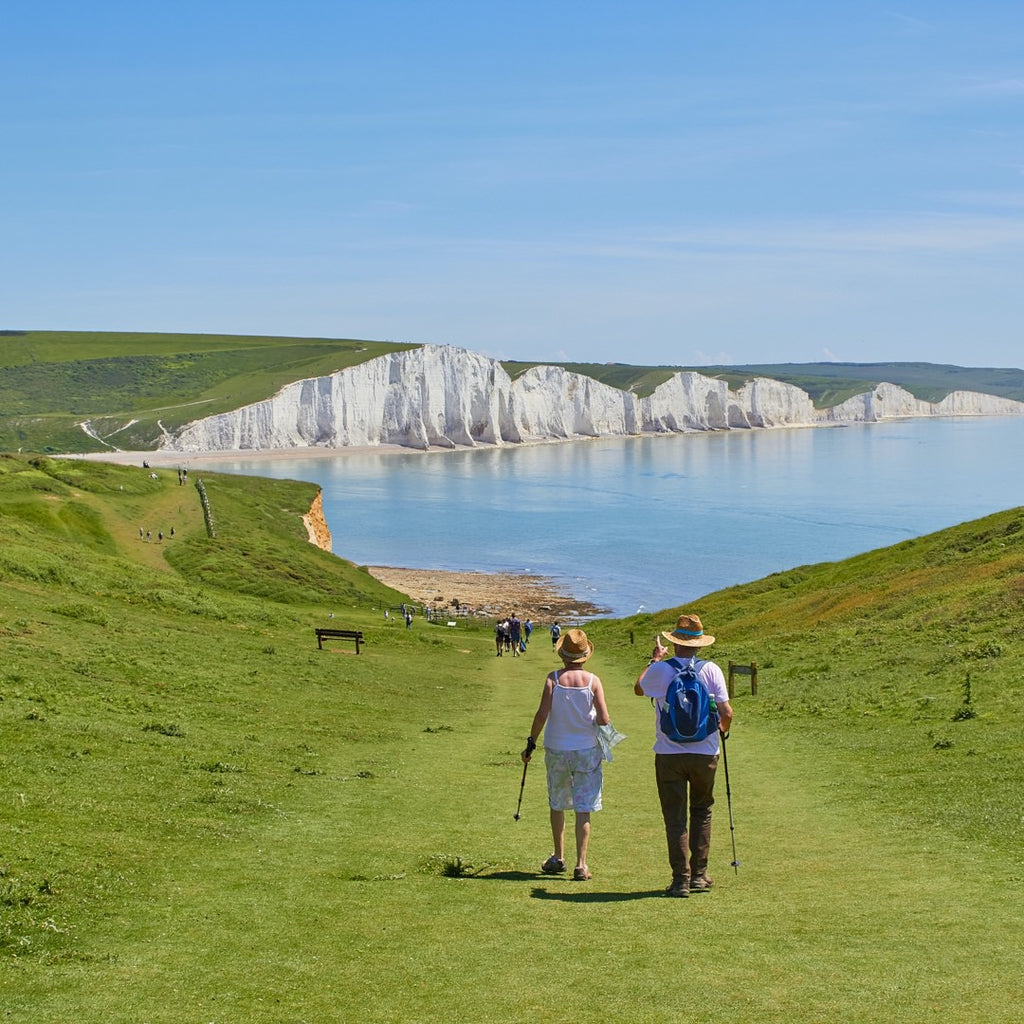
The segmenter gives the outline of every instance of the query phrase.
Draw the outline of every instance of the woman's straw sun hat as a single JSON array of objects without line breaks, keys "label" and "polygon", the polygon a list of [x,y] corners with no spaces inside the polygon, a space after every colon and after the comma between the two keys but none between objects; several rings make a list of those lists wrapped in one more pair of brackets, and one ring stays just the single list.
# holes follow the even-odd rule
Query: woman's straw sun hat
[{"label": "woman's straw sun hat", "polygon": [[556,647],[558,653],[564,661],[575,664],[581,664],[587,661],[593,653],[593,646],[583,630],[573,628],[561,635]]}]

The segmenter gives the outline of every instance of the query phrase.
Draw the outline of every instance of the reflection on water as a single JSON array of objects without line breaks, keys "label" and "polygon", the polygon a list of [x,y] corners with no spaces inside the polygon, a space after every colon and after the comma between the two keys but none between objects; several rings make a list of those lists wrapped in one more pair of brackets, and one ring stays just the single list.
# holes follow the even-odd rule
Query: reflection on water
[{"label": "reflection on water", "polygon": [[1024,455],[1024,417],[899,422],[844,427],[689,434],[423,454],[356,454],[326,458],[218,463],[215,470],[314,481],[324,489],[324,508],[337,553],[358,563],[465,570],[520,571],[552,576],[576,595],[612,609],[617,616],[673,606],[717,589],[803,564],[839,559],[1024,503],[1017,467]]}]

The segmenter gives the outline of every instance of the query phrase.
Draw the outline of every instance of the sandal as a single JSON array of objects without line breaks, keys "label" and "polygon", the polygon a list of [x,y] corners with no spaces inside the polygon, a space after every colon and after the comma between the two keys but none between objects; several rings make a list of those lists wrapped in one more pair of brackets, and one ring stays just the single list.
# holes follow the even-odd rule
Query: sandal
[{"label": "sandal", "polygon": [[565,872],[566,866],[564,861],[552,855],[542,864],[540,869],[543,873],[551,875]]},{"label": "sandal", "polygon": [[583,881],[590,880],[592,876],[588,869],[585,867],[578,867],[574,869],[573,878],[576,881]]}]

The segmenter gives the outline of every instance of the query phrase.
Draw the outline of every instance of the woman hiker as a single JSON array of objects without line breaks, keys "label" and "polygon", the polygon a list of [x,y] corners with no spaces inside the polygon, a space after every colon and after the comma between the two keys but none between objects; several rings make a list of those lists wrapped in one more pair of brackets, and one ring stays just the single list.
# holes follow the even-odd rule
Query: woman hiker
[{"label": "woman hiker", "polygon": [[582,629],[571,629],[559,638],[557,649],[564,666],[547,676],[525,749],[520,753],[524,763],[529,763],[540,734],[544,729],[545,764],[554,852],[541,866],[542,873],[553,874],[565,873],[564,844],[565,811],[572,809],[575,815],[576,861],[573,880],[584,881],[592,878],[587,863],[591,812],[600,810],[602,805],[602,749],[598,741],[596,727],[609,724],[610,720],[600,679],[582,667],[593,653],[593,646]]}]

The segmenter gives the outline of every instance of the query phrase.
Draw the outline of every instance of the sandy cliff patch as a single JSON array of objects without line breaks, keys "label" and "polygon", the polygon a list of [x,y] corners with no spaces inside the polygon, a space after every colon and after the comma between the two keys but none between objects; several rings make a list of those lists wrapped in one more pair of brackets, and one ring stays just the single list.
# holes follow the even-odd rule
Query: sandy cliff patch
[{"label": "sandy cliff patch", "polygon": [[323,511],[322,494],[319,490],[308,511],[303,517],[303,522],[306,527],[309,541],[329,553],[332,549],[332,538]]}]

